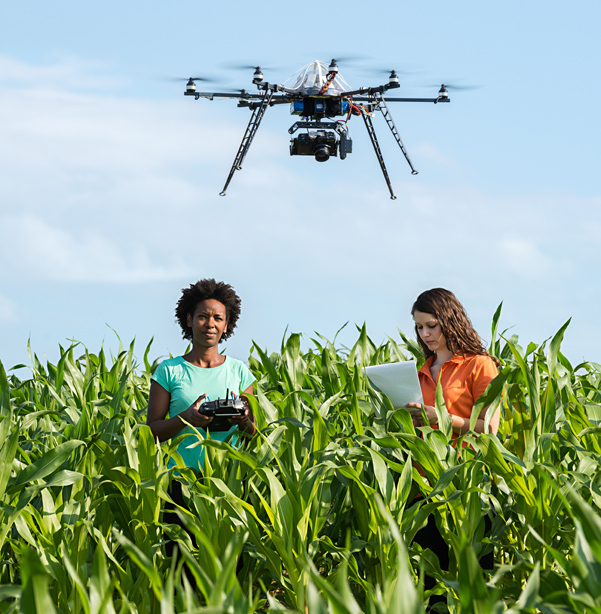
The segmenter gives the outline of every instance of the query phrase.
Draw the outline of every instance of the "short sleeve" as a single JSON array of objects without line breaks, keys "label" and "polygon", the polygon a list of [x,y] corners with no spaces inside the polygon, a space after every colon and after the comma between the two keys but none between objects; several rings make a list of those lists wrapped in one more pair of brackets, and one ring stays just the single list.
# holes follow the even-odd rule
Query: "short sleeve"
[{"label": "short sleeve", "polygon": [[498,375],[498,371],[494,362],[490,356],[479,356],[476,366],[473,373],[472,386],[472,395],[475,402],[479,399],[485,391],[490,382]]},{"label": "short sleeve", "polygon": [[247,389],[256,379],[252,373],[247,366],[241,363],[240,368],[240,390],[243,391]]},{"label": "short sleeve", "polygon": [[168,366],[166,363],[168,361],[162,361],[151,378],[163,387],[166,391],[171,392],[170,381],[171,383],[170,372]]}]

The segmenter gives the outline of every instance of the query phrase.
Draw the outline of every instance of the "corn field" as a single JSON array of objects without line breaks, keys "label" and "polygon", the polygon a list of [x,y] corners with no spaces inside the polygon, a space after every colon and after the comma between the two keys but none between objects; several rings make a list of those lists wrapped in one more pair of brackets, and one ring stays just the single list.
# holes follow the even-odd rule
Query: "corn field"
[{"label": "corn field", "polygon": [[[407,411],[393,409],[388,399],[370,387],[363,374],[363,366],[423,358],[417,344],[403,334],[376,347],[363,327],[353,348],[341,348],[317,334],[301,351],[301,336],[287,334],[278,353],[268,354],[255,343],[247,360],[257,380],[250,402],[257,419],[258,435],[238,450],[225,443],[188,436],[189,444],[206,446],[206,472],[201,479],[180,464],[178,477],[191,511],[179,510],[188,531],[162,520],[174,471],[166,465],[180,440],[157,444],[145,422],[150,378],[159,361],[150,362],[151,344],[137,363],[133,343],[113,357],[75,344],[63,349],[56,366],[31,354],[31,379],[22,379],[0,364],[0,611],[15,613],[247,613],[269,611],[320,614],[416,614],[425,612],[430,594],[443,595],[447,603],[433,606],[433,611],[457,613],[601,613],[601,366],[593,362],[572,366],[559,349],[567,324],[546,343],[521,346],[517,337],[498,333],[499,309],[493,319],[490,352],[501,361],[500,373],[474,408],[474,418],[489,405],[488,416],[501,404],[501,425],[497,436],[468,433],[454,446],[441,394],[437,399],[441,428],[415,428]],[[423,550],[413,538],[432,515],[450,550],[449,570],[443,570],[431,550]],[[482,571],[478,559],[495,549],[495,570]],[[177,541],[178,557],[167,557],[166,542]],[[425,574],[436,579],[435,589],[424,591]],[[493,517],[491,530],[485,532],[484,517]],[[193,590],[186,569],[196,581]]]}]

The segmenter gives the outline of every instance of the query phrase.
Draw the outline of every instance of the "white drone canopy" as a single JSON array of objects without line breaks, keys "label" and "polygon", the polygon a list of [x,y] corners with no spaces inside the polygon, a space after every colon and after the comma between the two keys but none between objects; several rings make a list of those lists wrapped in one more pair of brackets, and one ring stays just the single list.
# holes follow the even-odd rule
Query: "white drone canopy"
[{"label": "white drone canopy", "polygon": [[[285,89],[296,90],[300,93],[311,95],[315,95],[321,92],[328,82],[329,65],[324,62],[316,60],[303,67],[290,78],[296,78],[292,86]],[[328,96],[337,96],[351,89],[342,76],[338,72],[331,81],[323,95]]]}]

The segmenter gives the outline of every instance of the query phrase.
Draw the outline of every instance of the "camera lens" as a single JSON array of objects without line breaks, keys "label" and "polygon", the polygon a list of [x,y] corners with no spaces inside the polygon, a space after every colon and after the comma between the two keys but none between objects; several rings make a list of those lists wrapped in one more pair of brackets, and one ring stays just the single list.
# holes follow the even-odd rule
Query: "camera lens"
[{"label": "camera lens", "polygon": [[328,160],[330,156],[330,146],[326,144],[319,144],[315,146],[314,151],[315,159],[319,162],[323,162]]}]

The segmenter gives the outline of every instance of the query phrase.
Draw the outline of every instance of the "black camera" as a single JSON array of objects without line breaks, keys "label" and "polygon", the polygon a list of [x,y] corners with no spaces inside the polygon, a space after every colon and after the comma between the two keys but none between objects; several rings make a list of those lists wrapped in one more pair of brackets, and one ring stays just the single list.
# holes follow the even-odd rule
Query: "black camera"
[{"label": "black camera", "polygon": [[327,161],[330,156],[337,156],[338,145],[338,141],[336,133],[323,130],[319,130],[301,134],[291,139],[290,150],[290,155],[313,155],[317,161],[322,162]]},{"label": "black camera", "polygon": [[211,431],[226,431],[231,429],[233,425],[229,422],[229,418],[234,417],[243,416],[247,407],[245,401],[239,398],[235,399],[231,398],[228,390],[225,399],[218,399],[215,401],[208,401],[201,405],[198,411],[202,414],[213,419],[206,427]]}]

